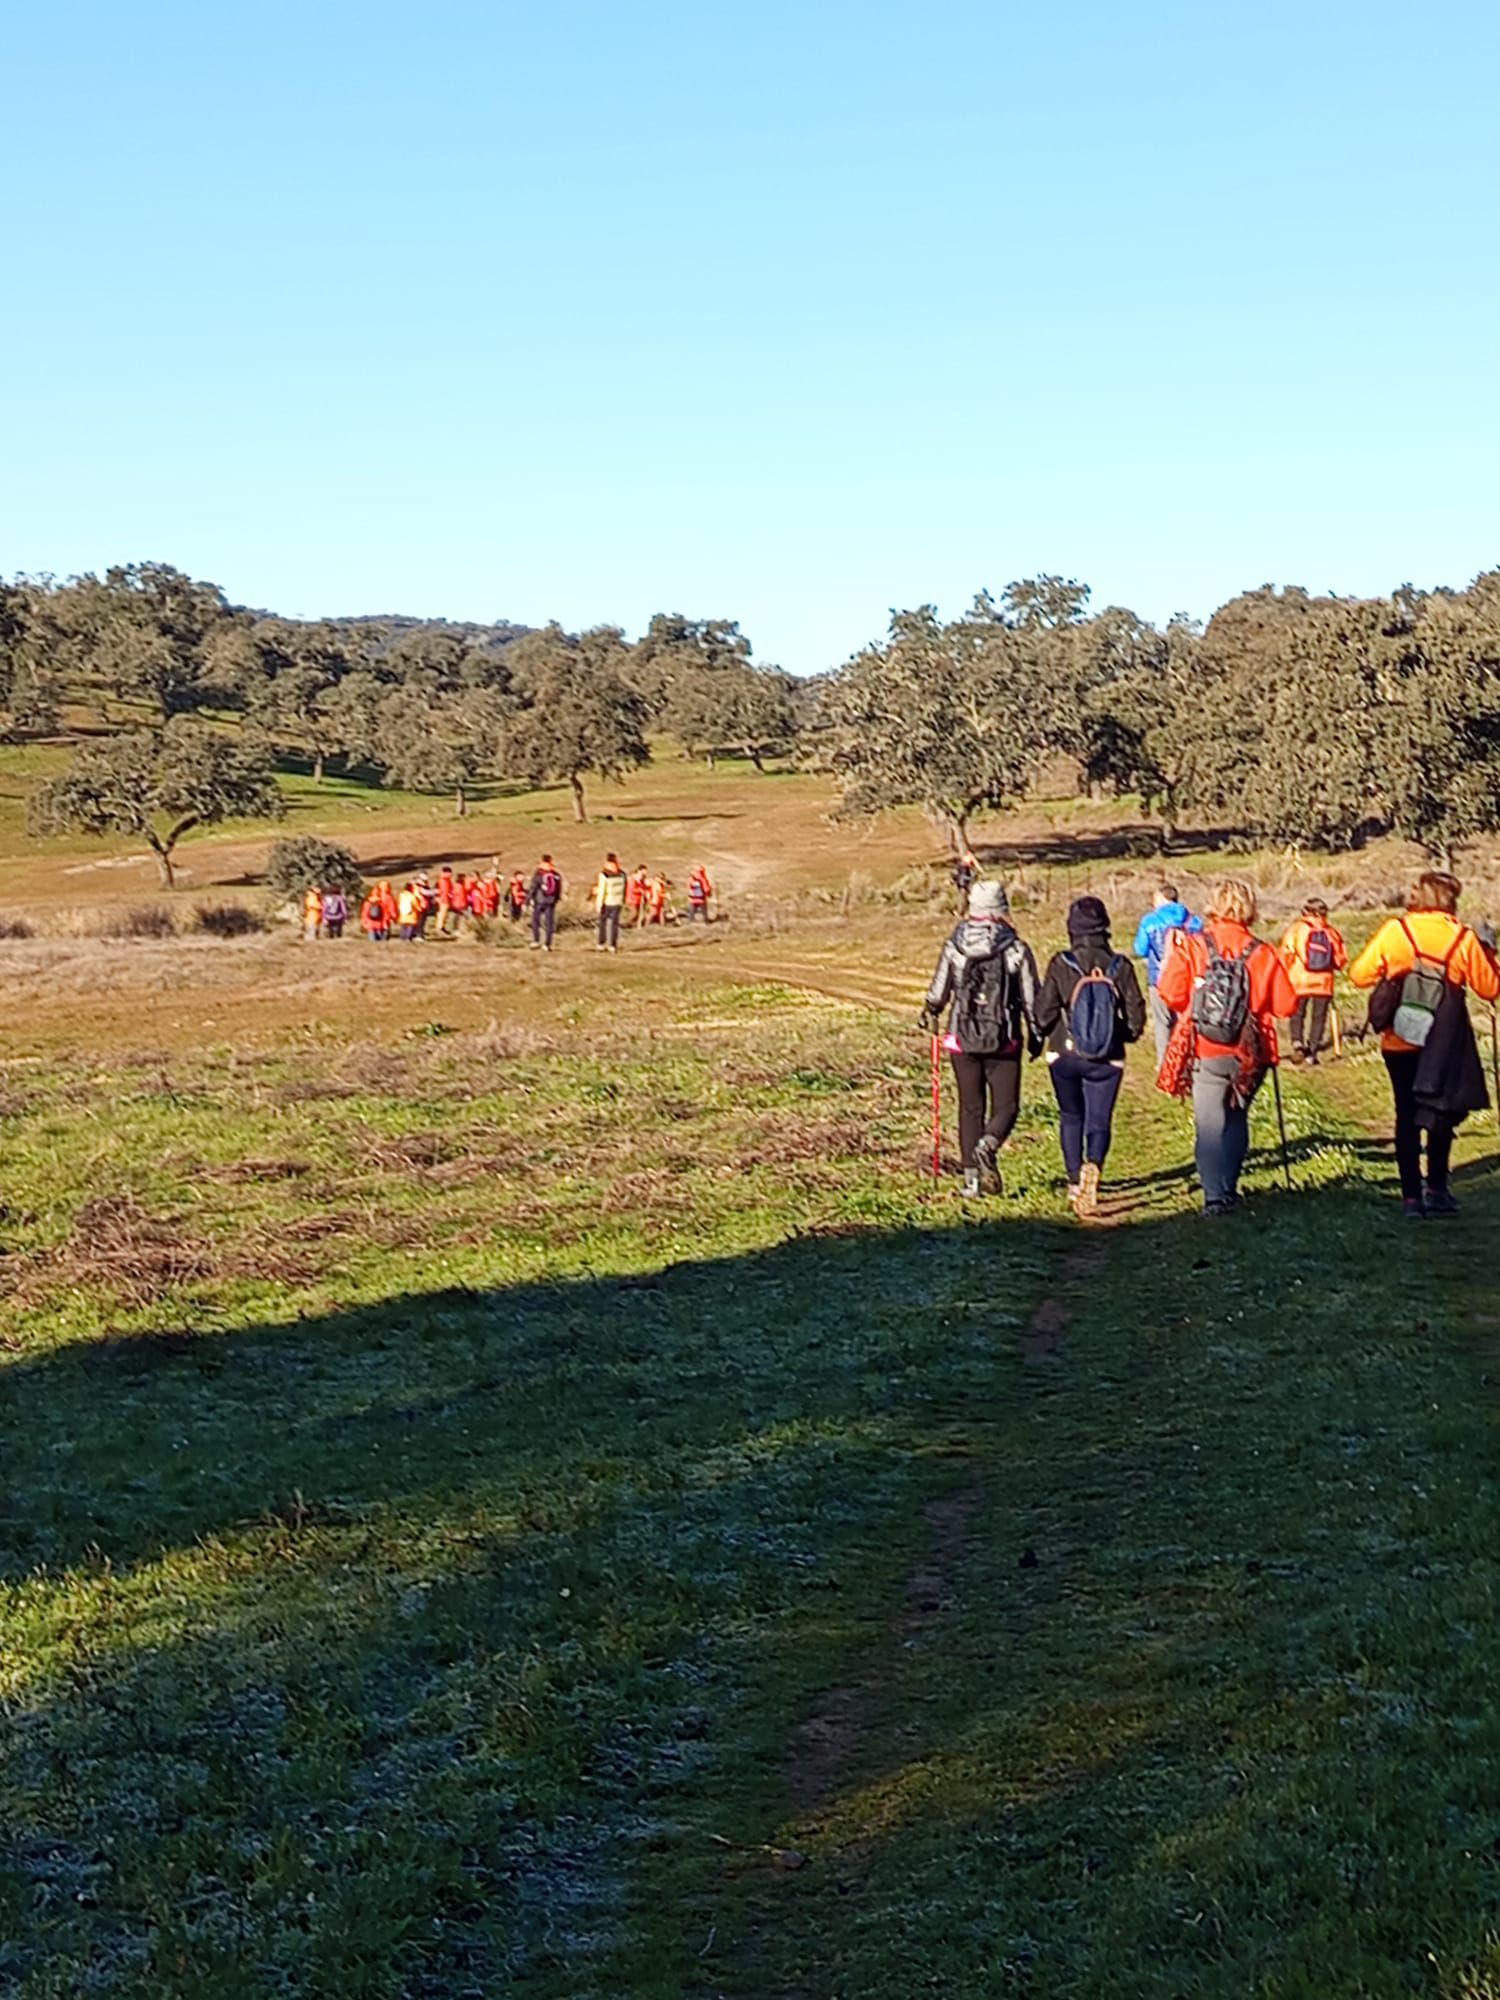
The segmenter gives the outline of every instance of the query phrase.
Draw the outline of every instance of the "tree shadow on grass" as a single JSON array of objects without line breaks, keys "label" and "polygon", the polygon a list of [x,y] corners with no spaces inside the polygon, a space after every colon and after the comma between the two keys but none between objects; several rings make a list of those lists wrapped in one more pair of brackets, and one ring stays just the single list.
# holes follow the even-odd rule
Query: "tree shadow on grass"
[{"label": "tree shadow on grass", "polygon": [[[1242,1993],[1255,1966],[1418,1965],[1430,1935],[1477,1954],[1489,1883],[1475,1874],[1482,1755],[1457,1723],[1480,1712],[1494,1629],[1494,1450],[1442,1292],[1462,1235],[1405,1235],[1366,1188],[1264,1196],[1253,1216],[1214,1230],[1179,1212],[1094,1240],[1050,1219],[820,1237],[634,1277],[394,1298],[372,1309],[224,1334],[123,1337],[12,1362],[0,1375],[13,1722],[0,1762],[8,1851],[0,1973],[43,1990],[227,1996],[853,1992],[989,1994],[1004,1963],[1042,1990]],[[855,1687],[857,1725],[811,1796],[789,1776],[801,1728],[836,1686]],[[966,1524],[935,1560],[931,1509],[959,1490]],[[1044,1300],[1059,1326],[1043,1366],[1026,1345]],[[1472,1223],[1493,1224],[1498,1191],[1476,1163]],[[761,1848],[795,1839],[813,1866],[780,1874]],[[935,1605],[912,1610],[913,1573]]]}]

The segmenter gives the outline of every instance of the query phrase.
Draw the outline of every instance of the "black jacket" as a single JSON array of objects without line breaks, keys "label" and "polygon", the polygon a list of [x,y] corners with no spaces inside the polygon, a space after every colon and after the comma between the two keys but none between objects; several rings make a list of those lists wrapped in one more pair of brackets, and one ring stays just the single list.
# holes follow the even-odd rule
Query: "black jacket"
[{"label": "black jacket", "polygon": [[1489,1092],[1463,988],[1447,983],[1427,1040],[1419,1053],[1414,1084],[1418,1125],[1429,1123],[1434,1115],[1456,1125],[1470,1113],[1488,1108]]},{"label": "black jacket", "polygon": [[1147,1022],[1145,1002],[1134,966],[1124,954],[1115,952],[1103,934],[1083,937],[1070,945],[1067,952],[1053,955],[1040,987],[1036,1007],[1036,1024],[1047,1038],[1049,1054],[1069,1054],[1069,1007],[1081,973],[1099,969],[1111,973],[1121,1002],[1115,1037],[1108,1060],[1122,1061],[1127,1044],[1139,1039]]}]

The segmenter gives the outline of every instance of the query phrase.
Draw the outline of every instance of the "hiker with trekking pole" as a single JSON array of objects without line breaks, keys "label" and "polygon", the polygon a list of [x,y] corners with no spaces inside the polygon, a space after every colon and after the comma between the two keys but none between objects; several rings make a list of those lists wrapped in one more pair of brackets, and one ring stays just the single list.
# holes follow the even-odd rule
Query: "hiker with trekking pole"
[{"label": "hiker with trekking pole", "polygon": [[[968,913],[944,943],[924,1004],[921,1027],[931,1040],[933,1059],[933,1167],[940,1171],[940,1048],[949,1054],[958,1096],[960,1149],[966,1196],[1001,1193],[998,1156],[1018,1117],[1023,1044],[1035,1055],[1042,1045],[1036,1022],[1038,980],[1034,956],[1011,925],[1008,900],[1001,883],[980,879],[970,890]],[[952,1002],[947,1032],[941,1030],[941,1014]]]},{"label": "hiker with trekking pole", "polygon": [[1088,894],[1075,900],[1067,913],[1068,948],[1054,955],[1041,982],[1036,1009],[1037,1028],[1047,1037],[1046,1060],[1059,1111],[1059,1132],[1070,1201],[1081,1220],[1096,1214],[1102,1171],[1110,1148],[1114,1111],[1124,1074],[1127,1045],[1141,1039],[1147,1020],[1146,1003],[1133,964],[1111,944],[1109,916],[1102,899]]},{"label": "hiker with trekking pole", "polygon": [[1500,1058],[1496,1054],[1494,1004],[1500,996],[1500,965],[1496,959],[1493,932],[1485,939],[1456,916],[1462,885],[1450,874],[1431,870],[1418,877],[1405,914],[1387,921],[1347,969],[1351,984],[1370,991],[1369,1022],[1379,1032],[1394,1103],[1394,1142],[1405,1218],[1450,1217],[1459,1211],[1449,1184],[1453,1138],[1464,1117],[1489,1105],[1489,1093],[1466,1000],[1467,991],[1491,1004],[1491,1046],[1500,1098]]},{"label": "hiker with trekking pole", "polygon": [[1251,932],[1258,913],[1255,889],[1241,880],[1225,878],[1214,886],[1201,934],[1178,933],[1161,972],[1157,989],[1176,1019],[1157,1085],[1169,1095],[1191,1098],[1195,1123],[1195,1157],[1206,1216],[1227,1217],[1240,1205],[1239,1182],[1249,1150],[1249,1108],[1269,1072],[1275,1093],[1284,1180],[1291,1185],[1278,1067],[1277,1020],[1290,1020],[1298,1000],[1280,953]]}]

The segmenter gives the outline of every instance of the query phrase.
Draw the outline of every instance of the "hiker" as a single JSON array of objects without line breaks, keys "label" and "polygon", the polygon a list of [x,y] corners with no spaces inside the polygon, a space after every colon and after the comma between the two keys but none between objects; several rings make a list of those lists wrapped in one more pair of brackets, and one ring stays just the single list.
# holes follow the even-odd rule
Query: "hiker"
[{"label": "hiker", "polygon": [[455,878],[450,864],[444,864],[440,869],[434,893],[435,917],[434,930],[437,935],[446,934],[449,926],[449,917],[455,892]]},{"label": "hiker", "polygon": [[498,917],[501,901],[501,889],[497,870],[492,870],[482,878],[476,878],[471,888],[470,903],[471,915],[488,920]]},{"label": "hiker", "polygon": [[391,928],[391,921],[386,899],[389,894],[389,884],[382,881],[374,886],[363,899],[360,910],[360,924],[372,942],[383,942],[388,940]]},{"label": "hiker", "polygon": [[407,881],[397,898],[398,923],[400,940],[409,943],[419,939],[423,909],[423,897],[414,882]]},{"label": "hiker", "polygon": [[1292,1016],[1297,998],[1279,952],[1251,931],[1258,913],[1255,890],[1242,880],[1224,879],[1215,885],[1201,932],[1178,928],[1158,978],[1161,997],[1176,1019],[1158,1083],[1169,1095],[1191,1095],[1196,1129],[1195,1156],[1206,1216],[1224,1216],[1240,1206],[1239,1183],[1249,1147],[1249,1108],[1266,1074],[1280,1059],[1275,1022]]},{"label": "hiker", "polygon": [[509,917],[512,923],[519,923],[526,908],[527,896],[527,885],[523,872],[518,869],[512,873],[506,894],[506,900]]},{"label": "hiker", "polygon": [[[1418,877],[1405,915],[1386,921],[1347,970],[1352,985],[1371,991],[1369,1024],[1379,1030],[1394,1102],[1396,1155],[1405,1217],[1452,1216],[1459,1207],[1448,1185],[1453,1136],[1465,1116],[1488,1105],[1489,1095],[1465,997],[1466,989],[1493,1005],[1500,996],[1500,969],[1493,948],[1455,915],[1462,885],[1450,874],[1430,870]],[[1421,1140],[1426,1133],[1425,1178]]]},{"label": "hiker", "polygon": [[970,891],[980,872],[979,862],[972,850],[966,847],[960,853],[953,866],[951,878],[958,892],[961,912],[967,910]]},{"label": "hiker", "polygon": [[1190,912],[1179,900],[1176,885],[1163,881],[1154,892],[1152,909],[1141,918],[1132,947],[1135,956],[1146,961],[1149,1009],[1155,1042],[1158,1070],[1164,1060],[1175,1017],[1160,996],[1159,987],[1160,972],[1174,933],[1182,930],[1194,935],[1202,930],[1202,919]]},{"label": "hiker", "polygon": [[321,899],[321,913],[324,935],[331,939],[341,939],[348,914],[348,902],[343,889],[336,884],[323,891]]},{"label": "hiker", "polygon": [[648,882],[648,870],[644,864],[632,871],[628,879],[626,893],[626,908],[628,920],[633,927],[638,927],[645,922]]},{"label": "hiker", "polygon": [[553,950],[557,908],[562,892],[562,879],[550,855],[544,853],[527,889],[527,897],[531,910],[531,949]]},{"label": "hiker", "polygon": [[622,913],[624,908],[627,884],[627,876],[616,855],[610,852],[606,857],[595,884],[594,899],[597,916],[597,949],[617,952]]},{"label": "hiker", "polygon": [[316,941],[321,933],[323,904],[323,893],[321,887],[314,885],[305,889],[302,905],[302,928],[305,941],[310,942]]},{"label": "hiker", "polygon": [[415,936],[418,941],[425,941],[427,927],[436,910],[436,892],[427,873],[423,870],[412,885],[417,899],[417,908]]},{"label": "hiker", "polygon": [[1110,1148],[1113,1115],[1124,1072],[1126,1045],[1139,1039],[1146,1025],[1146,1003],[1133,965],[1111,945],[1108,911],[1100,898],[1088,894],[1075,900],[1067,913],[1068,948],[1052,957],[1040,986],[1036,1009],[1036,1026],[1047,1038],[1046,1059],[1059,1110],[1060,1142],[1066,1171],[1069,1198],[1080,1218],[1096,1214],[1102,1170]]},{"label": "hiker", "polygon": [[1287,928],[1280,945],[1298,1001],[1291,1028],[1293,1061],[1317,1066],[1335,987],[1335,974],[1347,966],[1347,949],[1341,933],[1328,922],[1328,904],[1315,896],[1305,902],[1301,916]]},{"label": "hiker", "polygon": [[707,923],[711,921],[709,906],[714,890],[705,866],[700,863],[693,868],[688,884],[689,910],[689,922],[701,920]]},{"label": "hiker", "polygon": [[671,885],[670,878],[659,872],[647,885],[646,902],[648,913],[646,921],[654,925],[665,924],[668,920],[668,895]]},{"label": "hiker", "polygon": [[1001,1192],[997,1157],[1018,1115],[1023,1040],[1035,1055],[1042,1044],[1036,1020],[1038,982],[1034,956],[1012,927],[1006,891],[998,881],[979,881],[971,889],[968,912],[944,944],[925,1000],[921,1026],[930,1035],[938,1034],[942,1009],[952,1000],[948,1030],[942,1040],[952,1063],[959,1105],[959,1140],[966,1196]]}]

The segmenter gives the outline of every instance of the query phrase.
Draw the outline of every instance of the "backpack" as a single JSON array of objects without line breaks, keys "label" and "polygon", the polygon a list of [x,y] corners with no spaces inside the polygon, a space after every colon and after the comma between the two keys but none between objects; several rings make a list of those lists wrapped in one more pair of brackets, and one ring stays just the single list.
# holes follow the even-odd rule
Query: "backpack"
[{"label": "backpack", "polygon": [[1335,953],[1332,939],[1326,928],[1318,927],[1309,930],[1304,946],[1303,963],[1308,973],[1321,974],[1335,971]]},{"label": "backpack", "polygon": [[560,891],[560,877],[555,869],[549,868],[541,872],[538,887],[538,895],[542,901],[553,901],[558,898]]},{"label": "backpack", "polygon": [[1230,958],[1221,953],[1210,934],[1205,939],[1209,953],[1205,973],[1192,994],[1191,1016],[1198,1034],[1207,1041],[1225,1046],[1237,1046],[1243,1041],[1250,1016],[1249,962],[1259,943],[1253,937],[1239,955]]},{"label": "backpack", "polygon": [[1107,1060],[1113,1055],[1122,1005],[1115,977],[1121,960],[1118,955],[1112,957],[1108,968],[1085,971],[1071,953],[1063,953],[1063,960],[1078,976],[1068,1007],[1068,1046],[1073,1053],[1090,1060]]},{"label": "backpack", "polygon": [[1019,1043],[1018,1000],[1004,947],[987,958],[967,960],[961,975],[952,1018],[952,1032],[961,1052],[974,1055],[996,1055],[1012,1049]]},{"label": "backpack", "polygon": [[1391,1032],[1417,1049],[1425,1046],[1431,1033],[1435,1016],[1448,986],[1447,971],[1465,933],[1460,929],[1441,962],[1420,952],[1410,929],[1403,918],[1400,925],[1413,951],[1414,965],[1401,979],[1399,993],[1390,1024]]}]

